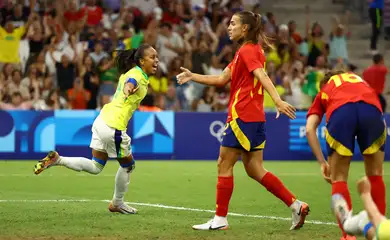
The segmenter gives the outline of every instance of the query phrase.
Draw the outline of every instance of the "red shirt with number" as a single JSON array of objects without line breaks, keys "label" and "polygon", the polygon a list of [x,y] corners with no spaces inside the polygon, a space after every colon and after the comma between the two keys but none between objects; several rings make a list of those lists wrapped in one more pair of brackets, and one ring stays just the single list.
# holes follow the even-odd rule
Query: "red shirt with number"
[{"label": "red shirt with number", "polygon": [[321,90],[317,95],[313,103],[308,112],[307,117],[313,114],[315,114],[322,118],[323,114],[326,114],[326,121],[327,123],[333,112],[340,107],[348,103],[352,103],[362,101],[375,106],[382,112],[382,109],[379,100],[375,91],[365,82],[358,76],[352,73],[345,73],[341,74],[332,76],[330,80],[323,86]]},{"label": "red shirt with number", "polygon": [[231,85],[227,123],[238,118],[245,122],[265,122],[265,115],[263,105],[264,98],[262,85],[260,81],[253,76],[253,71],[258,68],[264,68],[265,60],[264,52],[260,45],[258,44],[247,43],[240,48],[236,53],[232,62],[228,66],[231,72]]}]

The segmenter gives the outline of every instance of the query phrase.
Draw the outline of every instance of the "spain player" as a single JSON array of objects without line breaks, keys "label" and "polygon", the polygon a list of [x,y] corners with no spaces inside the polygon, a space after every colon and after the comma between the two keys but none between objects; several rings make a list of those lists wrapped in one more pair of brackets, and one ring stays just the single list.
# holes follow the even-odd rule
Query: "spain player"
[{"label": "spain player", "polygon": [[263,151],[266,139],[265,128],[265,115],[263,107],[264,89],[270,94],[278,110],[277,118],[280,112],[291,118],[295,118],[295,109],[289,104],[281,100],[272,82],[264,70],[265,58],[263,50],[258,43],[260,35],[266,41],[261,25],[261,16],[248,11],[241,11],[232,16],[228,30],[230,39],[237,42],[241,45],[233,60],[220,76],[206,76],[193,73],[183,67],[182,72],[177,76],[179,84],[183,84],[191,80],[202,84],[213,85],[225,85],[231,82],[228,118],[220,149],[218,161],[218,175],[216,203],[216,212],[214,218],[204,224],[192,226],[197,230],[215,230],[228,228],[227,216],[229,203],[232,195],[234,183],[233,178],[233,168],[240,155],[248,175],[261,184],[270,192],[285,203],[292,211],[292,223],[291,230],[301,228],[309,211],[309,206],[305,203],[298,200],[284,185],[279,178],[266,170],[263,165]]},{"label": "spain player", "polygon": [[[384,216],[386,208],[385,193],[385,186],[382,175],[383,173],[384,149],[386,138],[386,129],[381,106],[378,97],[373,89],[357,75],[349,72],[339,71],[332,71],[327,73],[321,82],[321,88],[312,105],[308,112],[307,117],[306,132],[308,141],[311,147],[313,152],[321,166],[322,172],[325,179],[332,184],[332,195],[341,194],[348,204],[348,209],[352,211],[352,205],[347,183],[350,162],[354,151],[355,139],[357,139],[358,144],[363,155],[365,164],[365,172],[372,186],[371,193],[375,203]],[[326,114],[326,135],[328,162],[324,158],[316,132],[316,130],[324,114]],[[343,231],[343,239],[348,239],[347,234]],[[340,228],[343,229],[339,221]]]},{"label": "spain player", "polygon": [[342,196],[338,194],[333,196],[332,201],[332,206],[335,214],[340,220],[344,227],[345,231],[356,236],[364,235],[368,240],[390,240],[390,220],[386,219],[379,211],[371,196],[371,186],[370,181],[366,178],[368,177],[364,177],[358,181],[357,184],[358,191],[363,202],[365,210],[354,216],[351,215],[351,211],[348,210],[348,205],[346,201]]},{"label": "spain player", "polygon": [[92,127],[92,139],[90,145],[93,157],[92,160],[81,157],[67,157],[61,156],[55,151],[50,152],[45,158],[36,164],[34,170],[35,174],[39,174],[46,169],[52,166],[63,166],[78,171],[84,171],[93,174],[98,174],[101,172],[109,158],[117,159],[120,165],[115,178],[115,189],[113,199],[108,207],[111,212],[117,212],[125,214],[135,214],[137,210],[129,206],[124,203],[124,196],[127,191],[130,180],[130,174],[135,167],[135,163],[132,156],[130,145],[131,140],[126,131],[128,123],[134,112],[147,94],[148,86],[148,76],[156,72],[159,60],[155,49],[149,45],[145,44],[136,49],[128,50],[120,52],[116,58],[117,66],[120,73],[121,73],[115,94],[111,102],[105,105],[102,109],[99,115],[95,120]]}]

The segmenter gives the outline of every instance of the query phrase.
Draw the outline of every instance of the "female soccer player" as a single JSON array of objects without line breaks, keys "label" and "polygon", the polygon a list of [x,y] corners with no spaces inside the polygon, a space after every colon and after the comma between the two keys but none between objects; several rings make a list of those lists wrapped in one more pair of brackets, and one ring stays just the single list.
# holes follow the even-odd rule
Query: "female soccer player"
[{"label": "female soccer player", "polygon": [[371,186],[370,182],[366,177],[362,177],[357,183],[358,191],[363,202],[365,210],[360,212],[358,215],[352,216],[352,212],[348,210],[348,205],[345,199],[341,195],[337,194],[332,197],[332,206],[336,216],[340,219],[340,221],[343,225],[345,231],[356,236],[364,235],[368,240],[390,240],[390,220],[386,219],[379,211],[371,196]]},{"label": "female soccer player", "polygon": [[234,182],[233,177],[233,167],[241,154],[247,174],[262,185],[292,209],[292,223],[291,230],[301,228],[309,211],[309,207],[306,203],[296,200],[295,196],[290,192],[276,176],[266,170],[263,165],[263,151],[265,144],[265,115],[263,107],[264,89],[270,94],[278,110],[277,118],[280,112],[291,118],[295,118],[295,109],[289,104],[281,100],[272,82],[264,70],[265,58],[263,50],[258,43],[260,35],[266,41],[261,25],[261,16],[248,11],[244,11],[234,14],[228,28],[230,39],[237,42],[241,45],[233,60],[220,76],[206,76],[193,73],[183,67],[182,72],[177,76],[179,84],[183,84],[191,80],[202,84],[213,85],[224,85],[231,81],[231,89],[226,129],[223,136],[218,162],[218,178],[216,204],[216,213],[213,219],[204,224],[192,226],[197,230],[207,230],[228,229],[227,215],[229,202],[233,191]]},{"label": "female soccer player", "polygon": [[124,51],[119,53],[116,59],[119,72],[121,73],[115,95],[113,97],[112,101],[104,106],[99,115],[95,120],[92,127],[92,138],[90,146],[92,149],[93,160],[81,157],[67,157],[61,156],[55,151],[50,152],[45,158],[36,164],[34,170],[35,174],[39,174],[46,169],[52,166],[63,166],[78,171],[84,171],[93,174],[99,174],[105,166],[108,158],[113,158],[117,159],[120,165],[115,178],[115,189],[113,199],[109,205],[110,212],[117,212],[125,214],[132,214],[136,213],[136,209],[130,207],[124,203],[124,196],[128,189],[128,185],[130,181],[130,174],[135,167],[135,163],[132,156],[130,148],[130,138],[126,133],[128,123],[134,112],[147,94],[148,84],[148,76],[155,73],[159,62],[156,50],[149,45],[145,44],[136,49]]},{"label": "female soccer player", "polygon": [[[382,176],[383,173],[384,149],[386,138],[386,129],[381,107],[379,100],[374,90],[358,76],[352,73],[347,73],[343,71],[335,71],[327,73],[321,83],[321,89],[308,112],[307,117],[306,132],[308,141],[311,147],[313,152],[321,166],[322,172],[325,179],[332,184],[332,195],[339,194],[347,201],[349,210],[352,210],[352,205],[347,183],[350,162],[354,151],[355,140],[356,138],[364,158],[365,166],[365,171],[372,186],[372,196],[381,213],[385,214],[386,207],[385,192],[385,185]],[[326,137],[328,158],[329,166],[323,155],[316,132],[318,126],[324,114],[326,114]],[[346,233],[343,231],[343,239],[349,239]],[[340,223],[339,224],[341,229],[343,229]]]}]

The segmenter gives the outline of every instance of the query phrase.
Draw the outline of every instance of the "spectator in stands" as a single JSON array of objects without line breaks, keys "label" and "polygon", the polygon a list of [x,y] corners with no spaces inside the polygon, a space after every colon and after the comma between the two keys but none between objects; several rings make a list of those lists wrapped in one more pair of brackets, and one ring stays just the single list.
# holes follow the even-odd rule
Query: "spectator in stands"
[{"label": "spectator in stands", "polygon": [[383,16],[383,20],[384,30],[386,40],[390,41],[390,0],[384,0]]},{"label": "spectator in stands", "polygon": [[7,89],[9,94],[12,95],[14,94],[12,93],[18,92],[23,99],[24,100],[31,100],[31,97],[30,92],[27,86],[23,84],[22,83],[22,72],[19,70],[14,70],[12,74],[12,81],[8,83],[8,87]]},{"label": "spectator in stands", "polygon": [[5,82],[9,82],[12,81],[12,74],[14,70],[15,69],[13,64],[7,63],[3,65],[2,72],[0,76],[0,79]]},{"label": "spectator in stands", "polygon": [[47,95],[44,99],[41,99],[37,101],[34,105],[34,109],[39,110],[53,110],[66,109],[67,107],[67,103],[65,99],[63,97],[59,96],[58,92],[56,89],[52,89]]},{"label": "spectator in stands", "polygon": [[33,99],[24,99],[21,93],[17,91],[16,91],[11,94],[11,101],[10,103],[6,103],[2,102],[3,96],[5,93],[1,87],[0,90],[0,109],[7,110],[27,110],[32,109],[33,106],[36,101],[38,101],[39,97],[39,84],[38,82],[34,82],[34,90],[35,88],[34,94],[35,92]]},{"label": "spectator in stands", "polygon": [[387,108],[387,103],[385,98],[383,95],[384,88],[385,84],[386,76],[389,72],[388,69],[384,64],[384,59],[382,55],[378,54],[377,54],[373,56],[373,65],[364,70],[363,75],[363,79],[375,90],[378,95],[382,108],[383,111],[385,112]]},{"label": "spectator in stands", "polygon": [[22,67],[20,66],[19,51],[20,41],[23,36],[30,25],[38,16],[34,14],[31,14],[28,21],[26,25],[15,28],[11,21],[7,21],[4,28],[0,26],[0,64],[8,63],[12,63],[16,68],[20,69]]},{"label": "spectator in stands", "polygon": [[112,58],[105,58],[103,59],[102,59],[98,67],[99,77],[101,82],[100,91],[99,95],[103,97],[107,96],[108,97],[112,96],[115,92],[116,84],[118,77],[118,71]]},{"label": "spectator in stands", "polygon": [[177,97],[176,96],[176,90],[174,84],[170,84],[168,87],[167,92],[165,96],[165,108],[166,110],[175,111],[180,111],[181,107]]},{"label": "spectator in stands", "polygon": [[73,88],[68,90],[68,95],[69,103],[72,109],[80,110],[84,110],[87,109],[87,105],[90,100],[91,96],[90,92],[84,88],[84,84],[82,80],[78,78],[74,81],[74,85]]},{"label": "spectator in stands", "polygon": [[[328,55],[329,62],[331,67],[334,67],[338,62],[342,62],[347,65],[348,65],[349,61],[348,57],[347,40],[347,34],[346,25],[341,24],[340,22],[336,16],[335,15],[332,19],[333,24],[333,28],[332,32],[330,36],[329,49],[329,57]],[[347,12],[347,16],[349,15]]]},{"label": "spectator in stands", "polygon": [[86,3],[86,7],[85,5],[82,9],[87,15],[87,25],[90,26],[97,26],[101,21],[103,17],[103,12],[102,8],[96,5],[96,0],[87,0]]},{"label": "spectator in stands", "polygon": [[382,20],[383,22],[382,16],[383,14],[384,0],[370,0],[369,3],[369,14],[371,22],[372,33],[370,42],[370,46],[371,54],[374,55],[378,53],[377,48],[377,44],[380,33],[380,30],[382,26]]},{"label": "spectator in stands", "polygon": [[301,44],[303,40],[299,32],[296,31],[297,26],[295,21],[294,20],[290,20],[292,21],[289,21],[288,25],[288,29],[290,37],[292,38],[297,45]]},{"label": "spectator in stands", "polygon": [[157,40],[156,47],[159,54],[159,60],[165,63],[170,64],[172,60],[180,54],[184,52],[184,43],[182,37],[177,33],[173,31],[173,28],[171,24],[167,23],[162,23],[160,27],[160,33],[157,38]]},{"label": "spectator in stands", "polygon": [[96,64],[100,63],[103,58],[107,58],[110,56],[105,52],[103,50],[103,43],[98,41],[94,43],[94,51],[89,54],[89,55],[93,61],[94,64]]}]

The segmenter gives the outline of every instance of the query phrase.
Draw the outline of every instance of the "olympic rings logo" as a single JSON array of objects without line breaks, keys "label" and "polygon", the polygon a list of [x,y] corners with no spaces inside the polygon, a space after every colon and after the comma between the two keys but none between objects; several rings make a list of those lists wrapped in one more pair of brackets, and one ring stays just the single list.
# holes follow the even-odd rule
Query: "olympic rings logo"
[{"label": "olympic rings logo", "polygon": [[219,121],[215,121],[211,123],[209,127],[210,134],[214,137],[220,142],[222,142],[222,139],[225,128],[225,124],[223,122]]}]

